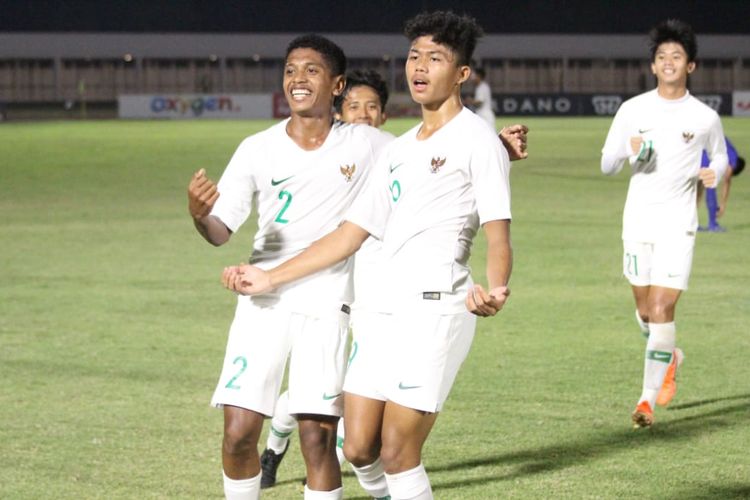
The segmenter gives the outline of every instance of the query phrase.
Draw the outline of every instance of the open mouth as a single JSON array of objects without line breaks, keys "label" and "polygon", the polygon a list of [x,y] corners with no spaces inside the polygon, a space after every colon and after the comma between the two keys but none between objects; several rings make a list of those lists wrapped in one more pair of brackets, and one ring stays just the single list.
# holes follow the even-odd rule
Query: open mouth
[{"label": "open mouth", "polygon": [[412,81],[412,87],[413,87],[415,91],[419,91],[420,92],[425,90],[428,84],[425,80],[421,79],[416,79]]},{"label": "open mouth", "polygon": [[312,93],[309,89],[301,88],[293,88],[290,93],[293,100],[300,101],[312,95]]}]

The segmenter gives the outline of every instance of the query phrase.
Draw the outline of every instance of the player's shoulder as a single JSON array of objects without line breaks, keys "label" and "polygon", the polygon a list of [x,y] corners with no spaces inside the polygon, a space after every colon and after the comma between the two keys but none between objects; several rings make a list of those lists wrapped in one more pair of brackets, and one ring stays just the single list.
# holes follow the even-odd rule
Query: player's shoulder
[{"label": "player's shoulder", "polygon": [[654,102],[658,101],[658,94],[656,89],[652,89],[652,90],[633,96],[625,100],[621,105],[619,109],[621,110],[623,109],[627,110],[632,108],[636,108],[644,106],[652,106]]},{"label": "player's shoulder", "polygon": [[704,102],[699,99],[690,93],[688,100],[690,106],[694,109],[696,113],[699,113],[709,120],[719,120],[719,114],[712,108]]},{"label": "player's shoulder", "polygon": [[496,131],[491,128],[483,118],[467,108],[464,108],[456,117],[456,121],[454,125],[455,130],[462,141],[481,142],[499,142]]},{"label": "player's shoulder", "polygon": [[285,119],[263,130],[259,131],[244,138],[240,145],[243,148],[249,148],[268,145],[270,141],[280,138],[287,137],[286,130],[286,126],[289,120],[290,119]]}]

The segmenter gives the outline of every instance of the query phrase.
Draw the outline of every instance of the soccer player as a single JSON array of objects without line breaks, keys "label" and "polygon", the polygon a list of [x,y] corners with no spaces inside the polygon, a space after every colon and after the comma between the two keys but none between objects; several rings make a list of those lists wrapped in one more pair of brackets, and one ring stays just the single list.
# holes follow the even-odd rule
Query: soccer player
[{"label": "soccer player", "polygon": [[[718,223],[718,219],[725,213],[730,191],[732,178],[740,174],[744,169],[745,163],[745,159],[739,156],[736,149],[729,139],[725,137],[728,159],[728,168],[725,174],[720,187],[721,195],[721,202],[717,197],[717,189],[710,188],[705,190],[706,194],[706,203],[708,215],[708,225],[705,227],[699,225],[698,231],[721,232],[727,230]],[[705,151],[702,156],[701,167],[706,167],[711,163]],[[698,184],[698,204],[700,204],[703,192],[702,186]]]},{"label": "soccer player", "polygon": [[[405,69],[411,97],[422,106],[422,122],[391,143],[382,156],[363,193],[358,196],[341,225],[298,256],[269,271],[246,265],[226,267],[222,276],[225,287],[246,294],[264,293],[347,259],[371,234],[382,241],[380,272],[372,285],[378,291],[379,325],[372,325],[367,334],[359,334],[357,349],[351,355],[345,383],[345,453],[364,488],[375,498],[385,491],[394,499],[432,499],[430,483],[421,461],[423,447],[472,343],[477,316],[495,316],[502,308],[510,293],[507,286],[511,271],[509,157],[499,140],[480,118],[461,104],[460,87],[470,76],[469,62],[481,30],[474,19],[449,12],[422,13],[406,23],[405,33],[411,42]],[[472,282],[468,261],[471,241],[481,225],[487,237],[487,277],[489,289]]]},{"label": "soccer player", "polygon": [[[334,98],[335,117],[339,120],[350,123],[361,123],[378,128],[387,121],[386,108],[389,95],[386,83],[378,73],[372,70],[357,70],[347,74],[345,87],[341,93]],[[270,426],[266,447],[260,458],[262,472],[261,488],[272,487],[276,482],[277,470],[288,448],[290,436],[297,426],[296,420],[288,411],[288,390],[279,396]],[[362,285],[369,273],[379,244],[374,238],[369,238],[357,254],[354,275],[355,301],[351,306],[350,326],[358,323],[357,317],[363,315],[360,311],[365,303],[364,296],[370,288]],[[340,463],[344,462],[343,449],[343,421],[339,421],[337,435],[337,457]],[[394,137],[387,132],[382,132],[389,141]]]},{"label": "soccer player", "polygon": [[[648,335],[642,391],[632,415],[635,427],[647,427],[653,424],[655,404],[667,405],[676,391],[675,373],[682,360],[682,353],[676,346],[675,308],[682,291],[687,289],[697,226],[696,185],[700,181],[707,187],[714,187],[726,170],[727,158],[720,119],[716,112],[690,95],[687,89],[688,75],[696,69],[697,40],[690,26],[678,20],[667,20],[657,25],[650,33],[651,69],[657,80],[657,88],[626,101],[616,113],[602,151],[601,170],[607,176],[620,172],[626,159],[630,161],[632,173],[623,218],[624,275],[630,282],[637,307],[636,316],[643,332]],[[706,169],[700,169],[701,152],[704,148],[712,161]]]},{"label": "soccer player", "polygon": [[[376,127],[382,126],[387,119],[386,108],[389,95],[387,84],[375,70],[356,70],[347,74],[346,84],[343,92],[334,99],[335,115],[337,119],[351,123],[362,123]],[[372,310],[372,288],[369,284],[378,271],[376,257],[380,244],[376,238],[368,238],[356,255],[354,274],[355,302],[351,305],[350,325],[355,334],[356,347],[356,332],[367,328],[378,321],[370,321],[370,316],[378,312]],[[260,458],[262,471],[261,488],[268,488],[276,483],[277,471],[289,445],[290,437],[296,427],[296,420],[287,411],[288,392],[284,391],[279,397],[270,428],[265,449]],[[514,159],[522,159],[527,157],[526,145],[528,128],[520,123],[503,128],[500,132],[500,138]],[[340,464],[345,460],[343,453],[344,430],[343,420],[339,422],[337,437],[337,454]]]},{"label": "soccer player", "polygon": [[[344,212],[364,184],[380,147],[385,143],[377,129],[333,122],[332,100],[343,91],[346,59],[339,46],[315,34],[294,38],[287,49],[282,86],[292,117],[244,140],[234,154],[217,186],[200,169],[189,184],[189,209],[198,232],[213,245],[223,245],[250,215],[253,198],[257,198],[258,222],[250,263],[269,269],[300,252],[339,224]],[[254,297],[240,296],[230,331],[223,369],[211,403],[224,409],[224,433],[222,452],[225,496],[229,499],[256,499],[259,495],[261,474],[257,446],[264,418],[272,414],[289,356],[289,412],[297,417],[307,477],[305,498],[342,498],[341,474],[335,451],[335,429],[342,410],[342,389],[349,306],[351,301],[350,260],[345,260],[300,282]]]},{"label": "soccer player", "polygon": [[485,78],[486,74],[484,68],[475,68],[472,72],[472,79],[475,84],[474,97],[468,101],[474,108],[475,113],[486,121],[493,131],[495,129],[495,122],[496,118],[492,106],[492,96],[490,87]]}]

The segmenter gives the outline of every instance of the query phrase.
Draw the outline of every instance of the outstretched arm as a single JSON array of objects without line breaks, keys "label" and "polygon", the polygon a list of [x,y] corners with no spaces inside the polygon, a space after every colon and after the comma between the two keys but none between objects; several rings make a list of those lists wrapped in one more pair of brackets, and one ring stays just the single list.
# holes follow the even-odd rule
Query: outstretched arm
[{"label": "outstretched arm", "polygon": [[228,241],[232,233],[222,221],[217,217],[209,214],[219,196],[216,184],[210,179],[206,175],[205,169],[200,169],[192,177],[188,187],[188,209],[197,230],[208,242],[215,246],[220,246]]},{"label": "outstretched arm", "polygon": [[370,234],[355,223],[345,222],[338,228],[315,242],[303,252],[273,269],[266,271],[250,265],[232,266],[225,269],[222,275],[222,281],[225,287],[244,295],[254,295],[264,293],[284,284],[294,281],[329,267],[354,254]]},{"label": "outstretched arm", "polygon": [[483,225],[487,241],[487,265],[486,270],[489,289],[488,293],[481,285],[475,284],[468,294],[466,300],[467,309],[472,313],[478,316],[494,316],[502,309],[510,294],[510,290],[507,286],[510,278],[512,267],[512,250],[510,236],[510,219],[489,221]]}]

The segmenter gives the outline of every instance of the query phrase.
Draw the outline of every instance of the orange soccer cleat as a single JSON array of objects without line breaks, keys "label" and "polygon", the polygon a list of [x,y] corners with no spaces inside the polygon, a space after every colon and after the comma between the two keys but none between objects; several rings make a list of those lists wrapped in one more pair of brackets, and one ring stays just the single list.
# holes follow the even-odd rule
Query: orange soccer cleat
[{"label": "orange soccer cleat", "polygon": [[649,427],[654,423],[653,411],[648,401],[641,401],[636,407],[634,411],[631,416],[635,428]]},{"label": "orange soccer cleat", "polygon": [[673,398],[677,390],[676,375],[678,369],[684,359],[684,355],[680,348],[675,348],[672,359],[665,376],[664,381],[656,400],[656,404],[660,406],[667,406]]}]

